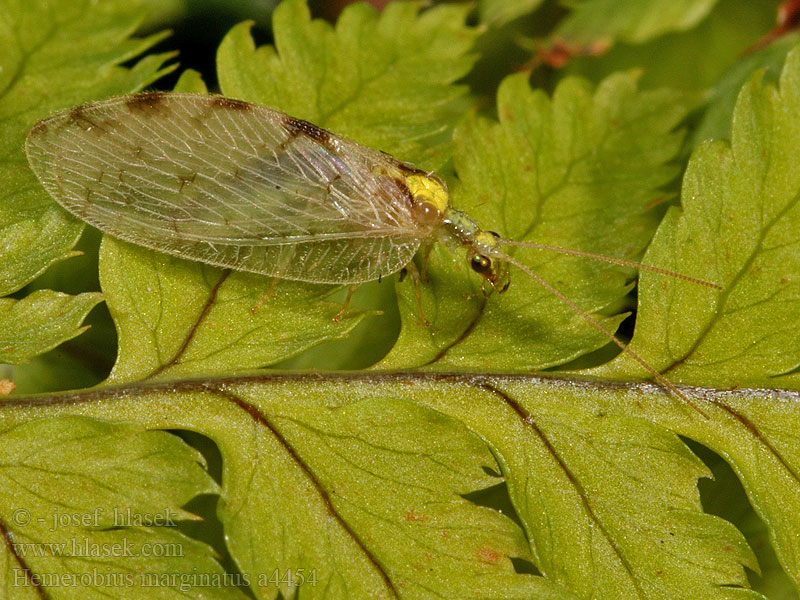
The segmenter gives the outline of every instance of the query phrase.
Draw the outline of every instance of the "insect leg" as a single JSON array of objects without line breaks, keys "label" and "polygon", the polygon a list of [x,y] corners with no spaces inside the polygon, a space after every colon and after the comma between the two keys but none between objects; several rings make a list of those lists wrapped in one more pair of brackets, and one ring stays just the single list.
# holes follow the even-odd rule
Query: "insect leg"
[{"label": "insect leg", "polygon": [[337,323],[340,322],[343,316],[347,310],[354,292],[358,289],[359,285],[352,285],[348,287],[348,291],[344,301],[338,313],[334,316],[332,320]]},{"label": "insect leg", "polygon": [[420,256],[421,260],[421,268],[419,274],[419,279],[423,282],[427,282],[427,267],[432,249],[433,249],[433,243],[423,243],[419,251]]},{"label": "insect leg", "polygon": [[265,303],[267,299],[273,296],[274,291],[280,279],[276,277],[274,277],[269,287],[268,288],[255,305],[250,308],[251,314],[255,314],[261,307]]},{"label": "insect leg", "polygon": [[[403,274],[401,276],[401,280],[407,275],[411,280],[417,304],[419,317],[425,327],[429,327],[430,323],[425,316],[422,304],[422,287],[423,277],[419,270],[412,260],[403,270]],[[431,248],[428,248],[428,252],[424,255],[427,257]],[[423,265],[427,262],[425,258]]]}]

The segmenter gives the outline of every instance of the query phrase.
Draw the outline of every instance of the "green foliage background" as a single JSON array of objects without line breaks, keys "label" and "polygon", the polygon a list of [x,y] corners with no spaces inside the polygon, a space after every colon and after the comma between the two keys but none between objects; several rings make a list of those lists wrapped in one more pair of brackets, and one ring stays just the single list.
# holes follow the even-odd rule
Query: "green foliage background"
[{"label": "green foliage background", "polygon": [[[333,23],[311,15],[338,13],[335,3],[161,2],[0,0],[0,344],[0,389],[17,388],[0,402],[0,526],[6,597],[390,598],[705,599],[796,598],[800,575],[800,399],[797,372],[800,362],[800,226],[800,52],[794,32],[770,37],[779,4],[766,0],[683,0],[480,1],[476,4],[391,2],[380,12],[362,3],[346,7]],[[649,380],[647,371],[539,284],[514,271],[508,293],[485,296],[458,249],[433,247],[420,300],[430,326],[420,318],[413,281],[396,277],[362,286],[341,323],[333,321],[345,290],[281,280],[264,300],[270,281],[153,253],[87,230],[49,198],[28,168],[22,146],[29,127],[52,111],[109,96],[170,87],[183,91],[216,92],[274,107],[443,175],[455,205],[503,236],[637,260],[720,284],[719,291],[660,276],[598,262],[520,248],[514,255],[609,328],[631,338],[631,348],[682,390],[702,412]],[[114,514],[152,517],[119,523]]]}]

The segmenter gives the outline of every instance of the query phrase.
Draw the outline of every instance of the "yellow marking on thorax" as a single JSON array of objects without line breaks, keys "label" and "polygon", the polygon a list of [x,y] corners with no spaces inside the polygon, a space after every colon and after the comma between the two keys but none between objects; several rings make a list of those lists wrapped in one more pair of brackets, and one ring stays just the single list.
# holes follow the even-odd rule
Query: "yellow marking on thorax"
[{"label": "yellow marking on thorax", "polygon": [[481,231],[476,234],[474,238],[475,242],[488,248],[492,248],[498,245],[496,236],[491,233],[487,231]]},{"label": "yellow marking on thorax", "polygon": [[432,177],[418,174],[404,176],[404,180],[415,201],[418,202],[427,202],[431,204],[443,214],[446,212],[449,206],[449,195],[447,190],[443,183]]}]

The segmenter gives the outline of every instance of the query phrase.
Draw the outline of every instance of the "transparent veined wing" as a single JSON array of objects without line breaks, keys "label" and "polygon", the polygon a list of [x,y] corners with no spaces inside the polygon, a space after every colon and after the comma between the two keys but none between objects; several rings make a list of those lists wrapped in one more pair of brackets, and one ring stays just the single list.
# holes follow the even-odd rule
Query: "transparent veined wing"
[{"label": "transparent veined wing", "polygon": [[324,283],[359,283],[398,271],[411,260],[423,236],[411,212],[411,199],[401,175],[410,168],[389,157],[276,110],[218,96],[152,93],[110,99],[62,111],[36,124],[25,145],[29,163],[46,189],[63,207],[81,219],[114,237],[167,253],[220,266],[296,280]]}]

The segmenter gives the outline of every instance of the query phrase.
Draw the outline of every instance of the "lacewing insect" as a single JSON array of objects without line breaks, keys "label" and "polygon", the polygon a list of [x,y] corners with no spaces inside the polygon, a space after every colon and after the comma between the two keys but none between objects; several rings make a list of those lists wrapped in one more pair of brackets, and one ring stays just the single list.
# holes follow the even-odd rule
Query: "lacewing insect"
[{"label": "lacewing insect", "polygon": [[509,285],[509,264],[533,278],[646,368],[660,383],[702,413],[679,390],[591,316],[508,252],[507,247],[522,246],[586,257],[649,270],[712,287],[718,286],[683,275],[633,262],[573,250],[510,240],[481,229],[469,216],[450,207],[447,187],[439,177],[281,112],[227,97],[153,92],[90,103],[60,112],[35,124],[26,140],[26,153],[31,167],[51,196],[70,213],[116,238],[183,258],[284,279],[331,284],[358,284],[395,273],[410,263],[421,244],[442,240],[466,247],[468,264],[490,288],[502,293]]}]

